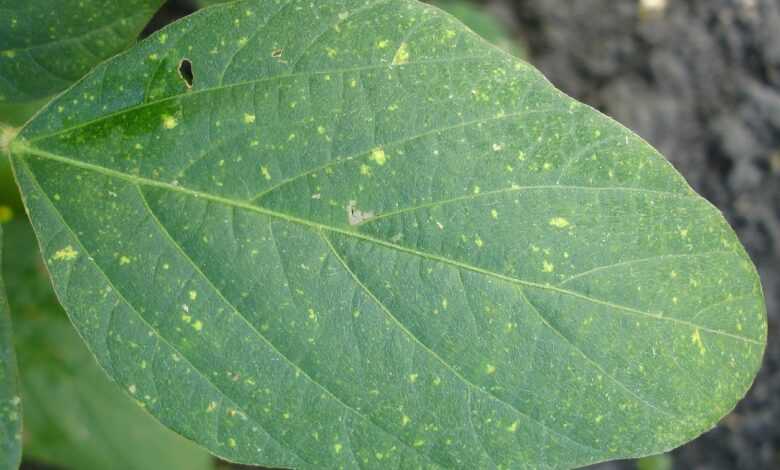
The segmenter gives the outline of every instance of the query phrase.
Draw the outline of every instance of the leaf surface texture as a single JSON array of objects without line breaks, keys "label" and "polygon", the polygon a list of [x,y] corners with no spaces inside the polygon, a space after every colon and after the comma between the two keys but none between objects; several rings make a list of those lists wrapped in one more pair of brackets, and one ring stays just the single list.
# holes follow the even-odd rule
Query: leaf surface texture
[{"label": "leaf surface texture", "polygon": [[[450,16],[430,6],[407,0],[243,1],[205,9],[153,35],[128,52],[100,66],[29,123],[14,144],[13,164],[60,299],[100,363],[123,386],[150,398],[146,408],[168,426],[232,461],[296,468],[561,468],[615,458],[652,454],[677,446],[715,425],[745,393],[759,367],[767,330],[759,278],[741,245],[718,211],[696,194],[662,156],[626,128],[557,91],[537,70],[485,42]],[[192,63],[192,88],[178,73],[184,59]],[[73,103],[73,97],[102,89],[99,101]]]}]

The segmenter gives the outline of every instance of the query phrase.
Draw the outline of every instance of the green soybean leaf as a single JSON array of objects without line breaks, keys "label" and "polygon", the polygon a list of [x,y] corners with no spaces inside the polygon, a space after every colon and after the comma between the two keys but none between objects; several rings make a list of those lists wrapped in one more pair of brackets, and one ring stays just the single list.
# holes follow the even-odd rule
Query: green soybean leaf
[{"label": "green soybean leaf", "polygon": [[[488,41],[496,45],[518,57],[523,58],[527,55],[522,47],[511,36],[505,25],[492,15],[484,11],[484,7],[477,6],[467,0],[442,0],[429,2],[446,11],[456,17],[468,27]],[[198,0],[198,4],[204,7],[236,0]]]},{"label": "green soybean leaf", "polygon": [[234,0],[197,0],[196,4],[201,7],[205,7],[213,5],[221,4],[230,2],[231,1],[236,1]]},{"label": "green soybean leaf", "polygon": [[[18,374],[12,338],[12,329],[7,298],[4,286],[0,275],[0,468],[7,470],[19,468],[21,454],[21,434],[22,430],[21,401],[18,388]],[[2,232],[0,229],[0,259],[2,259]]]},{"label": "green soybean leaf", "polygon": [[456,17],[468,27],[488,41],[493,44],[520,58],[525,58],[527,54],[517,40],[513,39],[507,27],[497,18],[492,14],[485,11],[485,7],[476,5],[472,2],[467,0],[442,0],[431,2],[436,6],[446,11]]},{"label": "green soybean leaf", "polygon": [[9,287],[9,301],[13,306],[25,409],[25,456],[67,468],[84,470],[95,469],[145,470],[152,468],[205,470],[213,467],[208,453],[166,429],[125,396],[107,379],[67,320],[52,291],[44,266],[40,263],[32,229],[26,221],[18,220],[6,226],[6,244],[14,247],[13,255],[6,260],[4,268]]},{"label": "green soybean leaf", "polygon": [[50,96],[63,90],[90,71],[95,65],[123,50],[133,43],[142,29],[164,0],[56,0],[0,0],[0,10],[2,14],[0,21],[0,120],[26,114],[24,106],[20,104]]},{"label": "green soybean leaf", "polygon": [[535,69],[489,44],[441,10],[410,0],[252,1],[205,8],[99,67],[33,119],[12,144],[12,163],[61,302],[102,366],[165,424],[228,460],[295,468],[466,468],[571,467],[607,459],[661,453],[708,430],[744,396],[759,366],[766,338],[766,319],[759,279],[745,251],[719,212],[696,194],[661,155],[621,125],[560,93]]}]

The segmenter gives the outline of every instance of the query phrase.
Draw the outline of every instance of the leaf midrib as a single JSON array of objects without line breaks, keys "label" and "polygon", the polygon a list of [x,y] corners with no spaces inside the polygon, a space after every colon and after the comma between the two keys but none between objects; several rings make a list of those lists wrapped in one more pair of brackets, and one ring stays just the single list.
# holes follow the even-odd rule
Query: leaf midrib
[{"label": "leaf midrib", "polygon": [[[557,286],[519,279],[438,255],[417,250],[386,241],[357,231],[324,224],[228,198],[176,185],[126,173],[53,153],[30,146],[22,141],[14,141],[12,145],[12,153],[22,159],[24,153],[76,167],[143,186],[156,187],[229,206],[238,208],[295,224],[304,226],[314,230],[336,233],[430,260],[446,264],[507,282],[527,287],[550,291],[607,307],[616,311],[621,311],[627,314],[676,323],[694,329],[752,344],[761,345],[759,340],[711,328],[684,320],[644,311],[631,307],[596,298]],[[602,188],[571,186],[550,186],[546,189],[621,190],[643,190],[630,188]],[[530,189],[528,187],[520,187],[516,190]]]}]

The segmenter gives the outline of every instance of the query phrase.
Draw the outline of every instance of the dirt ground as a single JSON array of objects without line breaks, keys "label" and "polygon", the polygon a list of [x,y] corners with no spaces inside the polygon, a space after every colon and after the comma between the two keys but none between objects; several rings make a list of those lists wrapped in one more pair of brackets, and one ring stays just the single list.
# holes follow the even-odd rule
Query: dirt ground
[{"label": "dirt ground", "polygon": [[[716,429],[674,452],[675,469],[780,469],[780,318],[780,0],[668,0],[665,11],[653,13],[639,9],[640,0],[492,0],[488,6],[515,20],[515,29],[527,41],[532,61],[562,90],[618,119],[660,149],[686,177],[692,186],[726,214],[758,267],[765,292],[769,318],[769,342],[762,370],[748,396]],[[610,464],[598,468],[634,468],[628,464]]]}]

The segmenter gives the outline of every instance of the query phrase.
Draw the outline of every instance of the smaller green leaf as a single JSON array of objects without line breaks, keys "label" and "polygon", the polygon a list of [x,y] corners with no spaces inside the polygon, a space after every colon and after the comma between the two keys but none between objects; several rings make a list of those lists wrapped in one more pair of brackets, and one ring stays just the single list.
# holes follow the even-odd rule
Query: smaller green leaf
[{"label": "smaller green leaf", "polygon": [[671,470],[673,467],[673,460],[669,454],[662,454],[643,458],[638,460],[636,465],[638,470]]},{"label": "smaller green leaf", "polygon": [[[0,105],[27,103],[51,96],[65,89],[88,72],[97,64],[129,47],[164,0],[56,0],[0,0],[0,9],[3,13],[0,23]],[[24,113],[24,109],[10,108],[0,110],[0,115]],[[96,101],[101,100],[102,96],[95,94],[81,99]]]},{"label": "smaller green leaf", "polygon": [[49,101],[50,97],[46,97],[39,100],[18,104],[11,104],[0,102],[0,125],[4,125],[14,127],[18,127],[22,125]]},{"label": "smaller green leaf", "polygon": [[[8,305],[2,279],[0,275],[0,451],[0,469],[11,469],[18,468],[21,455],[21,400],[19,395],[17,370],[12,341],[12,331]],[[2,240],[0,239],[0,257],[2,256]],[[2,230],[0,230],[0,238],[2,238]]]},{"label": "smaller green leaf", "polygon": [[123,394],[116,385],[108,380],[67,320],[51,289],[45,269],[39,259],[32,229],[26,221],[18,220],[7,225],[6,244],[14,246],[13,255],[5,260],[4,267],[10,290],[9,302],[14,306],[17,346],[21,370],[22,394],[25,400],[25,455],[46,462],[78,470],[105,469],[132,470],[167,469],[204,470],[214,467],[207,452],[164,428]]}]

